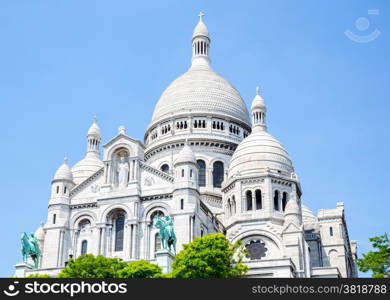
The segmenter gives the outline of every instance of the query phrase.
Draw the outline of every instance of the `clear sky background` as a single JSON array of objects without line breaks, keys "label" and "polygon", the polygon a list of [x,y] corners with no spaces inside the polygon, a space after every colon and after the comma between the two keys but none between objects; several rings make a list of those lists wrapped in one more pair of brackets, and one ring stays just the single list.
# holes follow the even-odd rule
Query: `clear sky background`
[{"label": "clear sky background", "polygon": [[[118,126],[125,125],[129,136],[142,140],[144,131],[150,120],[154,106],[165,87],[190,66],[191,37],[200,9],[206,13],[205,20],[212,38],[211,53],[213,68],[231,82],[240,92],[249,107],[258,84],[268,107],[268,131],[280,140],[289,151],[303,188],[303,202],[316,212],[320,208],[334,208],[339,201],[344,201],[350,238],[358,240],[359,254],[370,249],[368,238],[390,230],[389,204],[390,162],[389,154],[390,102],[390,65],[389,61],[390,1],[336,1],[288,0],[196,1],[76,1],[2,0],[0,4],[0,202],[0,276],[13,276],[13,265],[21,261],[20,236],[23,231],[32,232],[46,219],[51,179],[65,156],[74,164],[85,155],[87,131],[95,113],[102,131],[104,144],[116,135]],[[368,43],[354,42],[343,33],[348,29],[360,36],[368,36],[376,29],[380,31],[379,37]],[[368,14],[368,9],[379,9],[379,15]]]}]

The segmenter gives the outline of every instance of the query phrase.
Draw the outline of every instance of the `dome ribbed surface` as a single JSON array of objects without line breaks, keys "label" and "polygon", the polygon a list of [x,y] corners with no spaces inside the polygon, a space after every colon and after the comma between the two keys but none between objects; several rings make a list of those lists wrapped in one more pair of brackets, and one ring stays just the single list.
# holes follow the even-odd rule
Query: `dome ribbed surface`
[{"label": "dome ribbed surface", "polygon": [[290,199],[287,203],[285,209],[285,213],[284,211],[285,216],[290,215],[298,215],[300,214],[300,210],[298,204],[294,199]]},{"label": "dome ribbed surface", "polygon": [[239,144],[232,157],[229,168],[229,176],[235,176],[237,173],[241,175],[255,175],[261,173],[267,168],[284,171],[290,173],[294,171],[291,161],[287,152],[281,143],[267,132],[258,128],[255,128],[252,133]]},{"label": "dome ribbed surface", "polygon": [[200,66],[192,68],[171,83],[162,94],[155,108],[152,119],[152,123],[156,122],[164,118],[170,117],[185,112],[204,114],[219,114],[242,121],[250,125],[249,115],[246,106],[239,93],[228,81],[213,71],[207,66]]},{"label": "dome ribbed surface", "polygon": [[72,167],[72,171],[75,185],[76,184],[78,184],[82,182],[102,168],[104,165],[102,161],[95,155],[90,153],[89,152],[85,158],[81,160]]},{"label": "dome ribbed surface", "polygon": [[90,127],[88,131],[88,135],[91,135],[100,136],[100,127],[96,124],[98,123],[94,122],[93,123]]},{"label": "dome ribbed surface", "polygon": [[252,102],[251,109],[253,110],[257,108],[260,108],[261,109],[266,107],[264,99],[259,95],[256,95]]},{"label": "dome ribbed surface", "polygon": [[66,160],[65,160],[63,164],[58,168],[54,176],[53,180],[66,180],[73,181],[73,176],[70,168]]},{"label": "dome ribbed surface", "polygon": [[209,38],[209,34],[207,26],[202,22],[204,21],[199,21],[194,30],[193,34],[193,38],[199,36],[204,36]]},{"label": "dome ribbed surface", "polygon": [[178,156],[176,160],[175,159],[175,164],[182,163],[188,163],[188,162],[196,164],[196,158],[193,151],[192,150],[188,145],[185,145],[181,151],[180,151]]}]

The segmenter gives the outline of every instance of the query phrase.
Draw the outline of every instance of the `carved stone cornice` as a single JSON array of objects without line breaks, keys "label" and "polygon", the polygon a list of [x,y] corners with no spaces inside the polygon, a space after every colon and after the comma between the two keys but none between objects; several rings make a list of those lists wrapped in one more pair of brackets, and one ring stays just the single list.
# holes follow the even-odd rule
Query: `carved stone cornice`
[{"label": "carved stone cornice", "polygon": [[89,208],[93,208],[98,207],[97,202],[91,202],[93,203],[88,203],[78,204],[70,205],[70,208],[73,209],[78,209]]},{"label": "carved stone cornice", "polygon": [[141,201],[150,200],[167,199],[171,198],[174,196],[171,194],[159,194],[157,195],[152,195],[140,197]]}]

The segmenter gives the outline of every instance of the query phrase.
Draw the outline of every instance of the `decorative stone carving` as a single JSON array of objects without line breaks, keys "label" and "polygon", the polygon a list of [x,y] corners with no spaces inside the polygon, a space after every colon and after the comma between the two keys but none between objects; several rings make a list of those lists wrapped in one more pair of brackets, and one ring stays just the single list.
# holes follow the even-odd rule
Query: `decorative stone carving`
[{"label": "decorative stone carving", "polygon": [[91,186],[91,192],[96,193],[100,191],[100,186],[98,184],[94,184],[92,185]]},{"label": "decorative stone carving", "polygon": [[151,185],[155,184],[155,179],[154,181],[153,177],[147,177],[144,182],[145,186],[153,186]]}]

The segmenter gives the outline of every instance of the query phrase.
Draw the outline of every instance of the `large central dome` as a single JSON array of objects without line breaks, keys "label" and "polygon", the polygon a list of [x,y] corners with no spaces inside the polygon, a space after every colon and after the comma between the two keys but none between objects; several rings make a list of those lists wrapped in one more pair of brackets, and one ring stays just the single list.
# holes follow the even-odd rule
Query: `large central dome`
[{"label": "large central dome", "polygon": [[245,104],[238,91],[225,79],[213,71],[209,65],[193,65],[189,70],[171,83],[162,94],[155,108],[151,122],[156,122],[165,118],[169,118],[175,115],[187,112],[193,113],[219,115],[229,117],[245,123],[250,123],[247,109]]},{"label": "large central dome", "polygon": [[[150,164],[156,164],[159,169],[161,163],[172,165],[173,158],[187,141],[189,145],[195,146],[194,151],[201,156],[205,153],[212,153],[219,152],[226,156],[226,165],[236,147],[251,131],[249,114],[245,103],[236,89],[224,78],[212,70],[210,61],[209,50],[211,41],[208,30],[202,19],[203,14],[199,14],[200,19],[194,30],[192,37],[192,56],[191,65],[187,72],[178,77],[164,90],[156,104],[151,121],[145,132],[144,138],[145,150],[145,160]],[[163,161],[165,157],[171,157],[170,161]]]}]

